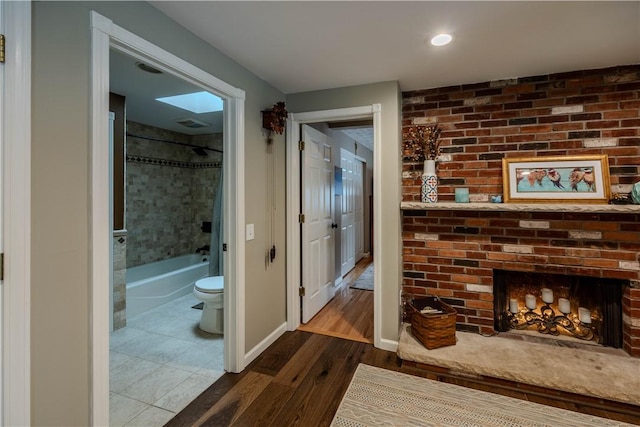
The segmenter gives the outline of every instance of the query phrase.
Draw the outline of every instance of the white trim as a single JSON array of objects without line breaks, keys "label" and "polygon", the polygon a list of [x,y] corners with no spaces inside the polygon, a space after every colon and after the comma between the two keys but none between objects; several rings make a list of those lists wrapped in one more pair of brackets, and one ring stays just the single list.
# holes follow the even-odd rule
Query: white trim
[{"label": "white trim", "polygon": [[103,159],[108,159],[108,103],[109,81],[109,52],[111,48],[143,60],[160,69],[211,91],[224,99],[226,104],[224,145],[225,157],[225,208],[224,237],[230,250],[225,260],[225,334],[226,340],[224,360],[226,370],[238,372],[244,368],[244,241],[243,237],[244,227],[244,91],[231,86],[172,54],[116,25],[109,19],[93,11],[90,16],[92,40],[91,131],[91,340],[91,425],[109,425],[109,349],[108,302],[110,245],[112,235],[109,225],[110,212],[108,204],[110,188],[107,162]]},{"label": "white trim", "polygon": [[245,365],[249,364],[258,356],[263,352],[270,346],[280,337],[286,332],[287,328],[287,324],[283,323],[247,353],[244,360]]},{"label": "white trim", "polygon": [[91,177],[91,220],[90,224],[91,236],[90,290],[91,306],[90,316],[91,326],[91,375],[90,416],[92,425],[109,425],[109,345],[108,292],[111,286],[109,282],[111,275],[108,268],[112,262],[110,250],[113,238],[110,229],[111,212],[109,206],[110,183],[109,178],[109,164],[105,159],[109,159],[108,122],[109,107],[108,103],[109,83],[109,34],[99,30],[97,26],[104,26],[106,18],[92,14],[91,51],[91,69],[92,73],[91,90],[91,159],[90,163]]},{"label": "white trim", "polygon": [[[372,191],[374,201],[373,210],[370,214],[374,217],[373,232],[375,236],[383,236],[382,229],[383,225],[381,220],[383,208],[382,179],[382,149],[381,145],[382,141],[382,113],[380,104],[373,104],[373,131],[374,135],[373,170],[373,187]],[[386,349],[382,337],[382,291],[381,287],[382,279],[382,270],[383,262],[374,262],[374,346],[378,348],[382,348]],[[380,242],[380,237],[378,237],[378,242]]]},{"label": "white trim", "polygon": [[[343,120],[373,117],[374,145],[374,186],[373,191],[375,203],[373,208],[374,222],[374,235],[382,235],[382,224],[380,219],[382,210],[382,198],[380,194],[382,180],[381,137],[381,104],[374,104],[369,106],[352,107],[348,108],[289,114],[287,122],[287,143],[286,147],[287,163],[286,173],[288,182],[286,211],[288,219],[287,225],[287,330],[294,330],[301,324],[300,313],[300,298],[298,294],[298,289],[300,285],[300,226],[297,220],[299,212],[300,200],[300,158],[298,148],[298,142],[300,138],[300,124],[314,123],[337,120]],[[375,262],[374,267],[374,345],[379,348],[384,348],[389,346],[388,340],[383,340],[381,336],[382,328],[382,294],[381,290],[382,262]]]},{"label": "white trim", "polygon": [[384,350],[392,352],[396,352],[398,348],[398,341],[391,340],[385,339],[381,339],[379,345],[376,345],[376,347],[381,349]]},{"label": "white trim", "polygon": [[224,364],[225,370],[232,372],[240,372],[244,369],[245,349],[245,243],[244,234],[245,212],[244,124],[244,91],[242,97],[230,98],[224,110],[225,118],[224,147],[225,156],[224,179],[228,183],[224,185],[224,240],[228,245],[229,256],[225,258],[224,274],[225,278],[224,309],[224,333],[225,341]]},{"label": "white trim", "polygon": [[3,2],[4,31],[9,45],[6,51],[4,101],[5,106],[4,117],[4,134],[3,219],[4,250],[6,254],[2,304],[2,393],[2,425],[31,425],[30,325],[31,301],[30,297],[31,269],[31,25],[31,2]]}]

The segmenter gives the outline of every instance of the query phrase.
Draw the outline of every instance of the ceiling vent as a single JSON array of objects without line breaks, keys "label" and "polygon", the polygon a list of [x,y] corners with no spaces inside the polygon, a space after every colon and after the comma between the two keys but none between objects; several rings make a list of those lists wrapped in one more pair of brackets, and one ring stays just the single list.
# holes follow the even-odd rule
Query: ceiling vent
[{"label": "ceiling vent", "polygon": [[211,124],[206,122],[201,121],[191,118],[183,118],[185,119],[180,119],[176,120],[177,123],[186,127],[194,129],[199,128],[211,126]]},{"label": "ceiling vent", "polygon": [[153,74],[162,74],[162,71],[142,62],[136,62],[135,65],[140,69],[143,71]]}]

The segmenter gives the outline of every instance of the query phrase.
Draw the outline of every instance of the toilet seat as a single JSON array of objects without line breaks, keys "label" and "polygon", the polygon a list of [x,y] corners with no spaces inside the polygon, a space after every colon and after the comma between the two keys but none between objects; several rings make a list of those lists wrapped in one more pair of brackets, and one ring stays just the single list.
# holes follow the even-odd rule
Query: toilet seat
[{"label": "toilet seat", "polygon": [[209,277],[198,280],[195,284],[195,289],[201,292],[209,294],[222,293],[224,289],[224,280],[223,276],[215,276],[213,277]]}]

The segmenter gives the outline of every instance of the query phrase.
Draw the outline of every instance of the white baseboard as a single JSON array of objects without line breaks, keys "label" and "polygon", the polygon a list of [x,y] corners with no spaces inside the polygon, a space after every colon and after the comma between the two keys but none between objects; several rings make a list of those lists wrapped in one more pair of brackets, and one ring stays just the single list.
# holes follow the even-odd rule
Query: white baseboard
[{"label": "white baseboard", "polygon": [[382,338],[380,341],[380,345],[378,346],[377,347],[383,350],[391,351],[392,352],[396,352],[398,347],[398,341],[395,341]]},{"label": "white baseboard", "polygon": [[287,328],[287,323],[285,322],[277,328],[258,344],[248,352],[244,355],[244,366],[247,366],[264,351],[271,345],[281,336],[286,332]]}]

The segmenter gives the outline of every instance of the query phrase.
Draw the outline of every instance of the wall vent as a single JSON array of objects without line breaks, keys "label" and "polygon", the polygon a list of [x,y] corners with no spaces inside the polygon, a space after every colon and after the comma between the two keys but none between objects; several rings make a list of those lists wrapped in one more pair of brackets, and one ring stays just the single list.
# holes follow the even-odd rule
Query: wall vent
[{"label": "wall vent", "polygon": [[196,129],[194,128],[199,128],[211,126],[211,124],[206,122],[201,121],[191,118],[182,118],[184,119],[180,119],[176,120],[177,123],[189,128]]}]

